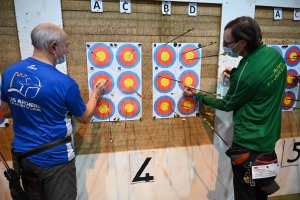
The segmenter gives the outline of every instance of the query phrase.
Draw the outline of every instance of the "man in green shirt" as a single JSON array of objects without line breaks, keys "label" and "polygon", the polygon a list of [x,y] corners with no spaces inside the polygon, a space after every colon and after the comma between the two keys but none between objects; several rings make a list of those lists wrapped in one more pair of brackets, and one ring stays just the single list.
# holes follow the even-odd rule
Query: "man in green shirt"
[{"label": "man in green shirt", "polygon": [[[195,96],[198,101],[222,111],[233,111],[234,134],[232,147],[244,147],[257,152],[270,152],[274,151],[276,142],[280,137],[282,110],[281,106],[285,90],[286,80],[286,67],[285,62],[281,55],[274,49],[266,46],[262,44],[261,30],[258,24],[250,17],[240,17],[226,24],[224,30],[223,41],[223,47],[228,56],[234,57],[243,56],[237,68],[227,67],[224,72],[230,79],[230,86],[226,96],[221,99],[217,99],[206,95],[191,87],[186,87],[183,93],[188,96]],[[250,200],[258,199],[262,200],[267,199],[267,193],[263,192],[260,187],[252,187],[243,181],[246,170],[244,166],[233,165],[232,168],[234,176],[233,180],[235,197],[236,200]]]}]

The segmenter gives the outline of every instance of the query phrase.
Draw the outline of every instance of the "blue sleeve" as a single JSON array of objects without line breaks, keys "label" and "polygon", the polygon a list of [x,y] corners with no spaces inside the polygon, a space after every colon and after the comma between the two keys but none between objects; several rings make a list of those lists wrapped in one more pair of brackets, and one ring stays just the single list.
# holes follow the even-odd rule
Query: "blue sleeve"
[{"label": "blue sleeve", "polygon": [[68,111],[70,111],[72,115],[76,117],[82,117],[86,109],[86,106],[81,96],[79,88],[77,84],[75,84],[71,86],[67,92],[65,99],[66,101]]}]

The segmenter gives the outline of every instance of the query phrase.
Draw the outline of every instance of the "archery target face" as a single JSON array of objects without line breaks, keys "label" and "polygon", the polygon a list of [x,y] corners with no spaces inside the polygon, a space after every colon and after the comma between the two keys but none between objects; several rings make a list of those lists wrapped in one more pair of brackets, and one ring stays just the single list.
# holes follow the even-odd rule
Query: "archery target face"
[{"label": "archery target face", "polygon": [[138,100],[132,97],[127,97],[123,99],[122,99],[119,104],[118,106],[118,110],[121,116],[126,119],[130,119],[134,118],[139,115],[141,109],[140,104]]},{"label": "archery target face", "polygon": [[156,90],[162,93],[166,93],[171,92],[174,88],[176,84],[176,79],[173,73],[172,73],[168,71],[161,71],[155,76],[154,81],[154,86]]},{"label": "archery target face", "polygon": [[118,78],[117,82],[118,88],[122,93],[127,94],[133,94],[137,92],[139,90],[140,86],[140,80],[137,74],[133,72],[129,71],[127,71],[122,73],[121,73]]},{"label": "archery target face", "polygon": [[156,115],[160,116],[161,117],[168,117],[172,115],[172,114],[176,114],[174,111],[176,107],[175,102],[173,98],[169,96],[162,96],[156,100],[154,104],[154,108]]},{"label": "archery target face", "polygon": [[140,59],[140,53],[139,49],[135,46],[130,44],[123,44],[118,50],[116,55],[117,61],[119,65],[125,68],[132,68],[136,66],[139,63]]},{"label": "archery target face", "polygon": [[[118,120],[125,121],[126,109],[120,109],[116,106],[126,103],[127,113],[127,119],[134,120],[140,120],[142,111],[142,104],[141,100],[142,90],[142,81],[141,83],[142,71],[141,69],[142,63],[141,53],[142,47],[140,43],[130,43],[108,42],[86,42],[87,67],[88,77],[89,94],[92,95],[94,89],[94,85],[104,80],[108,81],[106,89],[102,100],[97,101],[97,108],[93,117],[93,122]],[[131,104],[127,102],[129,97]],[[134,110],[130,109],[134,108]]]},{"label": "archery target face", "polygon": [[0,124],[2,124],[5,120],[4,116],[3,118],[2,108],[0,105]]},{"label": "archery target face", "polygon": [[111,92],[114,86],[114,82],[113,78],[109,73],[102,71],[100,72],[94,73],[90,79],[90,87],[93,91],[94,86],[98,83],[102,82],[102,81],[106,80],[108,81],[107,86],[105,92],[105,94],[107,94]]},{"label": "archery target face", "polygon": [[99,68],[106,68],[110,66],[113,60],[113,53],[110,47],[107,45],[103,43],[98,43],[92,46],[91,46],[88,52],[88,59],[89,61],[94,67]]},{"label": "archery target face", "polygon": [[289,91],[287,92],[285,92],[284,98],[282,104],[282,109],[285,110],[289,110],[293,108],[296,101],[295,102],[296,96],[293,92]]},{"label": "archery target face", "polygon": [[179,99],[177,107],[179,112],[183,115],[190,115],[196,112],[198,107],[198,103],[197,102],[193,97],[183,96]]},{"label": "archery target face", "polygon": [[200,52],[195,45],[191,44],[186,44],[188,45],[183,46],[179,53],[179,60],[181,64],[182,65],[189,68],[192,67],[193,67],[199,63],[201,56]]},{"label": "archery target face", "polygon": [[97,102],[96,109],[94,116],[95,117],[98,119],[102,120],[106,120],[110,118],[114,115],[115,111],[115,106],[113,102],[109,99],[105,97],[103,99]]},{"label": "archery target face", "polygon": [[287,72],[287,75],[286,86],[288,89],[295,88],[293,87],[297,86],[297,82],[293,80],[296,79],[293,77],[298,75],[297,71],[293,69],[289,69]]},{"label": "archery target face", "polygon": [[191,86],[195,88],[197,88],[199,85],[199,81],[200,83],[198,75],[196,74],[197,73],[191,70],[186,70],[188,71],[184,71],[179,77],[179,80],[183,82],[179,82],[179,86],[183,91],[186,86]]},{"label": "archery target face", "polygon": [[170,67],[175,63],[176,59],[176,53],[173,47],[167,44],[162,44],[158,47],[157,47],[155,51],[153,56],[154,58],[154,60],[157,66],[164,68],[166,68]]},{"label": "archery target face", "polygon": [[[271,47],[276,49],[282,55],[285,60],[287,71],[286,85],[285,94],[282,104],[282,111],[292,111],[294,106],[295,108],[297,103],[298,95],[299,88],[297,82],[294,82],[294,76],[295,76],[299,75],[300,65],[300,60],[299,62],[300,56],[300,45],[271,45]],[[295,99],[296,100],[291,100],[291,99]]]},{"label": "archery target face", "polygon": [[294,67],[300,63],[300,48],[297,46],[292,46],[288,47],[288,48],[285,53],[285,60],[287,65],[291,67]]},{"label": "archery target face", "polygon": [[[153,56],[153,105],[153,117],[160,118],[169,118],[175,116],[194,116],[195,112],[194,108],[198,104],[192,99],[187,99],[191,101],[186,101],[182,93],[186,86],[191,86],[197,88],[200,86],[201,58],[201,49],[197,49],[198,44],[192,43],[181,43],[177,44],[171,43],[167,44],[161,43],[155,43],[152,50]],[[190,106],[189,110],[181,108],[180,103],[185,106]]]}]

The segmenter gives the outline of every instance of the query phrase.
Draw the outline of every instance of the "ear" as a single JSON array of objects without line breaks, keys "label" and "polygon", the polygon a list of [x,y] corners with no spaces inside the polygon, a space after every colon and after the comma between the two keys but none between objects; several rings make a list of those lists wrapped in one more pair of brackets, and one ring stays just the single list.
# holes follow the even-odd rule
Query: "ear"
[{"label": "ear", "polygon": [[49,51],[53,53],[55,53],[55,46],[58,44],[56,43],[58,42],[54,41],[50,43],[49,47]]},{"label": "ear", "polygon": [[244,48],[247,44],[247,41],[243,40],[242,39],[241,44]]}]

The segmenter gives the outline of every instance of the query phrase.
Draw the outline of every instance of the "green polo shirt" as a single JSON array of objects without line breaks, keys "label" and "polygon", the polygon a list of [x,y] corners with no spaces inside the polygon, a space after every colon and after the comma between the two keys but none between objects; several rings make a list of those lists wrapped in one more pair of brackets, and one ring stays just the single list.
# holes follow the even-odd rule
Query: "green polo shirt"
[{"label": "green polo shirt", "polygon": [[274,150],[276,142],[280,137],[281,129],[282,107],[282,102],[286,86],[286,80],[287,72],[285,62],[282,56],[273,48],[261,45],[258,49],[244,57],[240,62],[237,68],[232,69],[230,76],[230,86],[226,96],[221,99],[217,99],[206,95],[200,92],[196,96],[197,100],[222,111],[233,111],[234,134],[233,139],[234,142],[250,149],[262,152],[269,152]]}]

